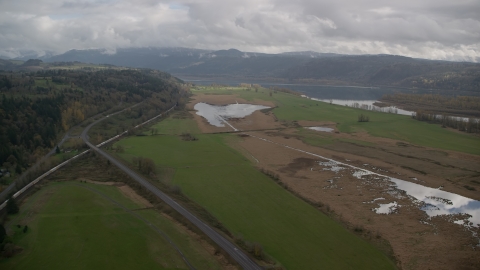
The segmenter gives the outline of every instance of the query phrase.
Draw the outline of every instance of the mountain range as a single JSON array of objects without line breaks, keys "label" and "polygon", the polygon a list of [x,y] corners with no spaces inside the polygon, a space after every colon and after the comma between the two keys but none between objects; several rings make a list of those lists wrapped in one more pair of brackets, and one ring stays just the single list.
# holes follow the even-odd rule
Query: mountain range
[{"label": "mountain range", "polygon": [[[59,55],[48,54],[38,58],[44,62],[70,62],[74,61],[97,64],[109,64],[119,66],[156,69],[168,72],[173,75],[185,78],[239,79],[261,81],[272,81],[294,83],[400,87],[405,88],[434,89],[467,92],[480,92],[480,63],[455,62],[421,59],[392,55],[346,55],[327,53],[309,52],[290,52],[275,54],[244,52],[234,49],[216,51],[185,48],[129,48],[112,50],[101,49],[83,50],[71,50]],[[0,61],[0,69],[7,69],[8,64]],[[15,60],[27,60],[29,56]]]}]

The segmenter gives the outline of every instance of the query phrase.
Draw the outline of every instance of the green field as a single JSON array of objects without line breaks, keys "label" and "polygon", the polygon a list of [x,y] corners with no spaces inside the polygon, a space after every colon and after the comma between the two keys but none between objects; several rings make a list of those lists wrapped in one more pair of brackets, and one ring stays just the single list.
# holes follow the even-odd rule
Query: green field
[{"label": "green field", "polygon": [[[152,158],[160,169],[168,168],[175,171],[171,184],[180,186],[185,195],[202,205],[233,233],[251,242],[258,242],[263,246],[266,253],[275,259],[288,269],[316,269],[320,267],[327,269],[353,269],[394,268],[393,264],[382,253],[306,203],[293,196],[254,168],[246,158],[228,146],[227,141],[236,139],[236,135],[197,135],[199,140],[194,142],[183,141],[176,135],[184,132],[199,133],[196,123],[191,119],[178,117],[174,114],[154,126],[162,136],[133,137],[117,142],[126,150],[121,156],[126,160],[139,156]],[[284,93],[274,93],[271,97],[266,89],[256,92],[233,87],[221,88],[201,87],[193,93],[211,94],[234,94],[248,101],[259,100],[270,100],[278,106],[272,111],[280,121],[294,121],[303,120],[336,122],[339,130],[346,133],[367,132],[373,136],[391,138],[419,145],[476,154],[480,154],[480,139],[470,134],[464,134],[441,128],[440,126],[417,121],[407,116],[368,111],[314,101]],[[297,133],[308,143],[314,145],[328,145],[337,141],[369,146],[371,142],[327,136],[318,136],[315,132],[299,129]],[[370,118],[370,122],[364,123],[357,122],[357,118],[360,113],[367,114]]]},{"label": "green field", "polygon": [[[197,126],[195,121],[188,112],[173,112],[169,117],[154,125],[148,129],[156,129],[159,134],[173,134],[190,133],[195,134],[200,132]],[[149,130],[143,134],[151,134]],[[183,121],[178,121],[180,119]]]},{"label": "green field", "polygon": [[[437,124],[430,124],[412,119],[411,117],[400,115],[369,111],[338,105],[333,105],[323,102],[311,100],[284,93],[275,93],[270,97],[267,90],[262,90],[258,92],[229,87],[225,89],[211,88],[200,88],[202,91],[194,91],[194,93],[227,94],[235,94],[247,100],[253,100],[257,99],[273,101],[278,107],[272,111],[279,120],[297,121],[299,120],[322,121],[327,121],[336,122],[339,131],[350,133],[354,132],[365,131],[374,136],[382,137],[405,141],[416,145],[458,151],[473,154],[480,155],[480,137],[471,134],[461,133],[442,128]],[[370,122],[361,123],[357,122],[358,115],[363,113],[370,117]]]},{"label": "green field", "polygon": [[[130,209],[136,209],[141,207],[123,196],[116,187],[82,183],[80,187],[69,182],[52,184],[37,192],[22,205],[20,213],[12,217],[11,225],[15,233],[13,237],[15,243],[25,250],[11,258],[0,260],[0,269],[159,269],[188,269],[187,265],[169,243],[159,234],[141,220],[100,195],[84,187],[92,188]],[[215,260],[201,247],[199,243],[193,240],[169,220],[153,210],[143,210],[135,212],[168,234],[173,241],[182,251],[193,265],[198,269],[222,269]],[[26,234],[16,228],[15,224],[28,225],[29,229]]]},{"label": "green field", "polygon": [[[135,156],[151,157],[158,166],[173,168],[175,172],[173,183],[180,186],[184,194],[204,207],[229,229],[234,234],[242,237],[247,241],[260,243],[267,254],[275,259],[288,269],[393,269],[394,265],[384,254],[368,243],[345,229],[340,225],[308,204],[292,195],[254,168],[249,161],[226,144],[225,139],[235,139],[234,135],[198,135],[199,141],[183,141],[177,136],[164,135],[158,136],[131,137],[116,143],[123,146],[126,152],[120,155],[127,160]],[[161,133],[162,122],[156,125]],[[172,123],[166,122],[166,128],[172,127]]]},{"label": "green field", "polygon": [[[237,237],[261,245],[265,253],[287,269],[395,269],[394,263],[380,250],[283,188],[255,168],[247,158],[228,145],[230,141],[240,140],[235,134],[201,134],[196,123],[187,112],[180,111],[142,131],[145,136],[129,137],[114,144],[123,146],[124,152],[116,154],[126,161],[139,156],[153,159],[158,167],[159,178],[179,187],[186,196],[203,207]],[[102,269],[107,268],[130,269],[189,269],[182,259],[163,237],[138,218],[86,187],[92,188],[132,209],[141,207],[120,193],[116,187],[83,183],[79,185],[66,182],[50,184],[31,196],[9,223],[14,232],[14,242],[25,250],[11,259],[0,259],[0,269],[37,269],[39,265],[49,269]],[[395,139],[419,145],[480,155],[480,137],[442,128],[438,125],[418,121],[406,116],[367,111],[310,100],[285,93],[274,93],[271,97],[266,89],[257,92],[233,87],[223,88],[200,87],[193,93],[212,94],[234,94],[246,100],[270,100],[278,106],[272,111],[279,120],[289,122],[301,120],[336,122],[339,131],[345,133],[366,132],[373,136]],[[151,209],[135,212],[168,234],[197,269],[221,269],[218,263],[204,248],[177,225],[156,211]],[[120,114],[95,126],[90,133],[95,140],[94,134],[101,133],[103,137],[112,136],[132,126],[136,121],[134,115]],[[372,142],[335,137],[331,134],[322,134],[299,128],[296,133],[308,144],[322,146],[346,142],[370,147]],[[184,141],[178,134],[193,133],[199,141]],[[362,113],[370,116],[370,122],[359,123],[356,118]],[[13,225],[29,225],[27,234]],[[61,160],[66,153],[52,157]],[[159,174],[169,171],[168,178]],[[153,129],[160,135],[151,135]]]}]

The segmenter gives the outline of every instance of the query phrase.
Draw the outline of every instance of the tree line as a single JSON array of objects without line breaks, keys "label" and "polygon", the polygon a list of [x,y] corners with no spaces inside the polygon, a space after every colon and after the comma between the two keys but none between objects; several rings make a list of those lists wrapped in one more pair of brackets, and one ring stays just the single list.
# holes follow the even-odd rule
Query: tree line
[{"label": "tree line", "polygon": [[0,166],[18,174],[35,162],[47,152],[54,147],[58,140],[66,131],[90,117],[113,108],[119,105],[132,104],[154,96],[157,105],[166,104],[174,104],[182,91],[181,81],[166,73],[152,70],[136,70],[132,69],[118,70],[109,69],[101,70],[66,70],[56,69],[33,72],[0,72]]},{"label": "tree line", "polygon": [[446,114],[467,116],[480,117],[480,97],[472,96],[447,96],[435,94],[418,94],[397,93],[389,95],[386,95],[381,98],[381,102],[392,103],[398,106],[403,106],[405,109],[414,111],[419,110],[431,113],[442,114]]},{"label": "tree line", "polygon": [[473,118],[467,118],[451,116],[433,114],[418,110],[412,117],[415,119],[421,121],[425,121],[427,122],[441,124],[443,128],[448,127],[453,128],[463,132],[472,133],[480,133],[480,120]]}]

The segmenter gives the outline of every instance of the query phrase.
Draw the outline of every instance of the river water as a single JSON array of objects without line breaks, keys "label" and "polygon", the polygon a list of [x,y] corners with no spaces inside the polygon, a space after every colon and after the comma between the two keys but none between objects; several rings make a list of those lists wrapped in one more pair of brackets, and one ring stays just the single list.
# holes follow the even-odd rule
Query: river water
[{"label": "river water", "polygon": [[352,107],[368,110],[389,113],[405,115],[412,116],[415,112],[401,109],[394,106],[380,107],[373,104],[379,101],[377,100],[354,100],[332,99],[320,99],[309,97],[303,94],[303,97],[323,102]]},{"label": "river water", "polygon": [[[407,115],[411,116],[413,112],[399,109],[395,107],[385,107],[381,108],[372,104],[378,101],[383,95],[390,94],[397,92],[411,93],[411,90],[397,88],[377,87],[344,86],[313,85],[293,84],[259,82],[257,83],[266,88],[273,87],[287,88],[303,94],[303,96],[311,99],[334,104],[354,107],[378,111]],[[184,79],[198,85],[209,85],[216,83],[233,86],[237,86],[243,82],[237,81],[223,81],[201,80],[197,79],[193,80]],[[248,82],[252,84],[257,82]],[[425,93],[429,93],[428,91],[424,91]]]},{"label": "river water", "polygon": [[[324,102],[369,110],[411,116],[415,113],[414,112],[401,109],[394,106],[384,107],[379,107],[372,104],[376,102],[383,96],[387,94],[402,93],[429,94],[433,93],[432,90],[424,89],[409,89],[390,87],[372,87],[350,86],[313,85],[264,82],[225,80],[217,80],[180,78],[186,81],[194,83],[198,85],[203,85],[220,84],[232,86],[237,86],[241,83],[256,83],[266,88],[273,87],[287,88],[303,94],[304,97]],[[448,95],[452,95],[451,91],[443,90],[435,90],[435,93]],[[452,116],[457,120],[469,121],[468,118]],[[456,95],[463,94],[457,90]],[[470,92],[464,95],[473,95]],[[480,121],[480,119],[475,119],[476,121]],[[439,115],[436,117],[443,117]]]},{"label": "river water", "polygon": [[263,87],[267,88],[274,87],[287,88],[313,98],[325,100],[335,99],[342,100],[377,100],[386,94],[392,94],[396,92],[413,93],[431,93],[427,90],[422,91],[422,92],[398,88],[376,87],[345,86],[314,85],[294,84],[277,83],[271,82],[239,81],[230,80],[222,81],[218,81],[202,79],[194,79],[182,78],[186,81],[194,83],[198,85],[210,85],[214,83],[232,86],[237,86],[241,83],[257,83]]}]

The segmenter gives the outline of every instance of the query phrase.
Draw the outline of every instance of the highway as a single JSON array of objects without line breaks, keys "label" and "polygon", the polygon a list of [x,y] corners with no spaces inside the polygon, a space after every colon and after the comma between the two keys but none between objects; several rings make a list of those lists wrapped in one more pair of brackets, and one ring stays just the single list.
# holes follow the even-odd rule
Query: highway
[{"label": "highway", "polygon": [[[166,203],[191,222],[196,226],[225,251],[244,269],[249,270],[259,270],[263,268],[258,265],[248,256],[245,253],[208,225],[203,222],[156,187],[146,180],[141,176],[114,158],[110,155],[89,142],[87,133],[92,126],[105,119],[105,117],[92,123],[83,130],[81,137],[90,148],[103,156],[115,165]],[[122,111],[115,113],[116,114]]]}]

